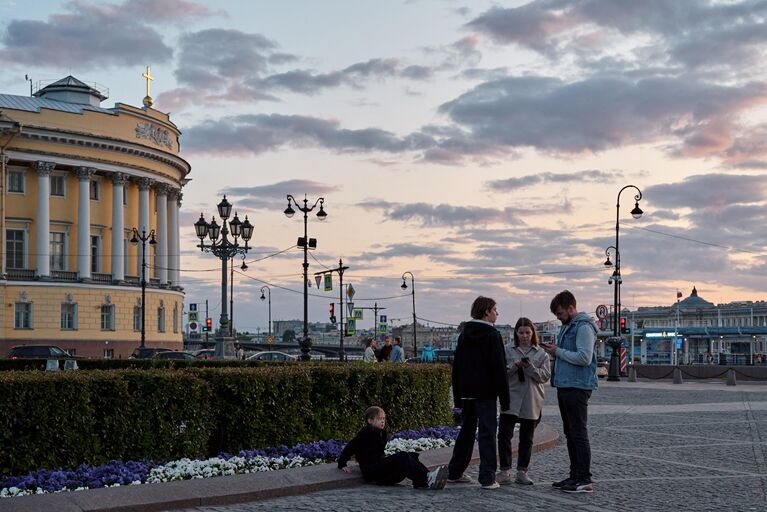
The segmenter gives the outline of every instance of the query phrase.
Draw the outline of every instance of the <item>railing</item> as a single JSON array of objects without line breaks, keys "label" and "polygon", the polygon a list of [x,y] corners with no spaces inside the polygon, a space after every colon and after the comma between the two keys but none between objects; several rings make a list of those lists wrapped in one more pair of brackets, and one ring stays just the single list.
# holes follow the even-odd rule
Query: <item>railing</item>
[{"label": "railing", "polygon": [[[35,269],[7,269],[5,279],[12,281],[35,281],[39,279]],[[50,281],[67,282],[79,282],[78,271],[73,271],[51,270]],[[113,284],[112,273],[91,273],[91,282],[102,284]],[[123,284],[127,286],[140,286],[141,282],[138,276],[124,276]],[[147,280],[147,286],[153,288],[162,288],[159,278],[151,278]],[[183,290],[179,285],[171,285],[167,287],[176,290]]]},{"label": "railing", "polygon": [[35,277],[35,270],[31,269],[7,269],[7,278],[10,280],[33,280]]},{"label": "railing", "polygon": [[125,283],[129,285],[133,285],[137,286],[140,285],[140,281],[139,277],[135,276],[130,276],[126,275],[124,278]]},{"label": "railing", "polygon": [[78,279],[78,272],[74,271],[52,270],[51,273],[51,277],[53,280],[64,281],[71,281],[76,282]]},{"label": "railing", "polygon": [[92,279],[94,282],[111,284],[112,282],[112,274],[110,273],[92,273]]}]

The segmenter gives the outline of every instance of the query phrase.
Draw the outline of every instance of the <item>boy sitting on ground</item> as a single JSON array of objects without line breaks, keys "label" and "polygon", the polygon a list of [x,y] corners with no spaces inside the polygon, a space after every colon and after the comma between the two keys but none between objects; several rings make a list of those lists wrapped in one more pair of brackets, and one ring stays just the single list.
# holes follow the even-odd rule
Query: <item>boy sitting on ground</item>
[{"label": "boy sitting on ground", "polygon": [[446,466],[441,466],[430,472],[420,461],[417,453],[407,452],[401,452],[385,457],[384,452],[388,440],[385,424],[386,415],[383,409],[373,405],[364,412],[367,423],[344,448],[338,460],[338,468],[347,473],[352,471],[346,464],[354,455],[366,482],[374,482],[380,485],[394,485],[407,478],[411,480],[414,488],[439,490],[444,488],[447,477],[447,470]]}]

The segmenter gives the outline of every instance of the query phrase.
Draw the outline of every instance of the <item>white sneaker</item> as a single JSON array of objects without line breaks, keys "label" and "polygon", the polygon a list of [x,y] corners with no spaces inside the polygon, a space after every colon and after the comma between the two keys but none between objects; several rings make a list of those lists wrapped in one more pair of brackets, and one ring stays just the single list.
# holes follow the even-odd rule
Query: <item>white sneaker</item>
[{"label": "white sneaker", "polygon": [[512,478],[510,474],[510,470],[500,470],[497,475],[496,481],[500,484],[503,485],[508,485],[512,483],[513,482]]},{"label": "white sneaker", "polygon": [[529,478],[526,470],[518,470],[517,473],[515,481],[517,484],[526,485],[533,485],[533,481]]},{"label": "white sneaker", "polygon": [[439,490],[443,489],[447,480],[448,471],[446,466],[440,466],[427,474],[427,482],[429,490]]},{"label": "white sneaker", "polygon": [[481,488],[483,489],[492,490],[499,489],[500,487],[499,483],[497,482],[493,482],[493,483],[486,485],[482,485]]},{"label": "white sneaker", "polygon": [[465,474],[462,474],[461,476],[455,479],[448,479],[447,481],[450,483],[473,483],[473,479],[469,476]]}]

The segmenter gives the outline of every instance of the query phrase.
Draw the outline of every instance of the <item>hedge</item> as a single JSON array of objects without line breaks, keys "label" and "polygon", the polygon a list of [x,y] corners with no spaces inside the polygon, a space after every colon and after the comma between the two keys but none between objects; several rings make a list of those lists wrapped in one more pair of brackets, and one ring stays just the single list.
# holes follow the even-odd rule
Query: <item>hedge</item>
[{"label": "hedge", "polygon": [[0,459],[0,475],[21,474],[41,468],[73,468],[82,463],[102,464],[115,459],[164,461],[186,457],[209,457],[220,453],[328,439],[349,439],[363,423],[361,414],[369,405],[381,405],[387,412],[387,420],[392,431],[448,424],[451,420],[449,397],[450,367],[445,365],[379,365],[311,363],[255,367],[49,372],[0,372]]}]

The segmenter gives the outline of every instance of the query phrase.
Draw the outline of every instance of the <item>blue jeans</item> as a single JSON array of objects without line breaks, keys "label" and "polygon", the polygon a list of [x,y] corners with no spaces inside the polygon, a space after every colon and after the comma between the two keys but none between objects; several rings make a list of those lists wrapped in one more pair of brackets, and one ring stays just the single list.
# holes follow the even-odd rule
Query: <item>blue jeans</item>
[{"label": "blue jeans", "polygon": [[480,465],[478,478],[481,485],[488,485],[494,483],[497,466],[496,435],[497,429],[497,399],[475,399],[462,401],[462,426],[454,447],[453,454],[448,467],[448,479],[454,479],[459,478],[467,468],[471,460],[474,446],[475,436],[479,444]]}]

